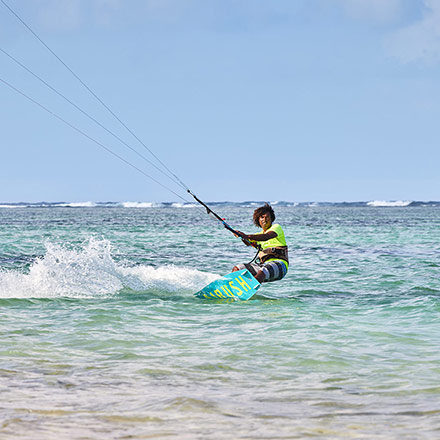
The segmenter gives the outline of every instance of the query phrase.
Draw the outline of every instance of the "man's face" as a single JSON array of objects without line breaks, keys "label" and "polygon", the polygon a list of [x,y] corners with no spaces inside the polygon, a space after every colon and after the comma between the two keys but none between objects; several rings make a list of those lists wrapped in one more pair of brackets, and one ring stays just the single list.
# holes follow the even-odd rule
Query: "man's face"
[{"label": "man's face", "polygon": [[260,214],[259,221],[260,225],[263,229],[267,229],[271,224],[271,218],[270,213],[266,213],[261,215]]}]

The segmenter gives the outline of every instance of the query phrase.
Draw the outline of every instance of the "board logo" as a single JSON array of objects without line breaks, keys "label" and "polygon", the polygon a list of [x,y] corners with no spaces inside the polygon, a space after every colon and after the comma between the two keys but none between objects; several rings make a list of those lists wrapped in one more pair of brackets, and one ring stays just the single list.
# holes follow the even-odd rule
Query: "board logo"
[{"label": "board logo", "polygon": [[[211,292],[205,293],[204,296],[206,298],[212,297],[225,298],[231,298],[235,296],[241,296],[245,292],[246,292],[252,289],[247,282],[240,276],[235,280],[241,287],[236,286],[233,281],[229,281],[229,287],[226,283],[221,285],[216,289]],[[231,290],[235,291],[233,294]]]},{"label": "board logo", "polygon": [[260,285],[258,281],[246,270],[234,272],[226,275],[220,279],[213,282],[200,291],[195,294],[195,297],[207,299],[217,298],[224,299],[237,298],[243,300],[249,299],[256,291]]}]

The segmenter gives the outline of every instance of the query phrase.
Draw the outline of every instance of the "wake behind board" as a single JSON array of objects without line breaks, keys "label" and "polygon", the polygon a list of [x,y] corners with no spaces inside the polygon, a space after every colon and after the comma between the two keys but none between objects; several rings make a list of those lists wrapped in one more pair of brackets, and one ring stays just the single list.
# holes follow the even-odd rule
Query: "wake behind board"
[{"label": "wake behind board", "polygon": [[206,299],[228,299],[233,298],[241,300],[248,300],[254,295],[260,286],[260,284],[251,274],[248,270],[245,269],[230,273],[217,280],[213,281],[198,292],[194,294],[197,298]]}]

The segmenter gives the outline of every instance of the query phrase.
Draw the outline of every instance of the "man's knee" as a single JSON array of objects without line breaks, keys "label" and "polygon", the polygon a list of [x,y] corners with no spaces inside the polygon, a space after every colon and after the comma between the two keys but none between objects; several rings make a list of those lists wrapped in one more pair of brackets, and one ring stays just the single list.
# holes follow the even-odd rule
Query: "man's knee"
[{"label": "man's knee", "polygon": [[265,273],[261,270],[260,270],[256,273],[255,277],[260,284],[261,284],[265,281],[266,277]]},{"label": "man's knee", "polygon": [[246,265],[241,263],[236,265],[235,265],[233,269],[232,268],[232,272],[233,272],[247,268],[246,267]]}]

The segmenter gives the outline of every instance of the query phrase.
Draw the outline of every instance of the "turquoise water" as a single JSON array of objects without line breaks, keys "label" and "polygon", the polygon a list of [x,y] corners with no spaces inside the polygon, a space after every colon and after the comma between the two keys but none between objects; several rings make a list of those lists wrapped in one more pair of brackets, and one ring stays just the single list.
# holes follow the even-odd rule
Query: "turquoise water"
[{"label": "turquoise water", "polygon": [[[238,263],[252,259],[252,252],[200,209],[167,207],[142,209],[93,207],[87,208],[28,208],[0,209],[0,390],[0,439],[170,438],[189,439],[318,438],[431,439],[440,437],[440,208],[425,207],[378,208],[374,207],[277,207],[276,212],[290,246],[291,266],[286,279],[264,286],[262,291],[278,299],[259,299],[246,302],[200,301],[191,294]],[[220,211],[236,229],[252,233],[252,207],[222,206]]]}]

